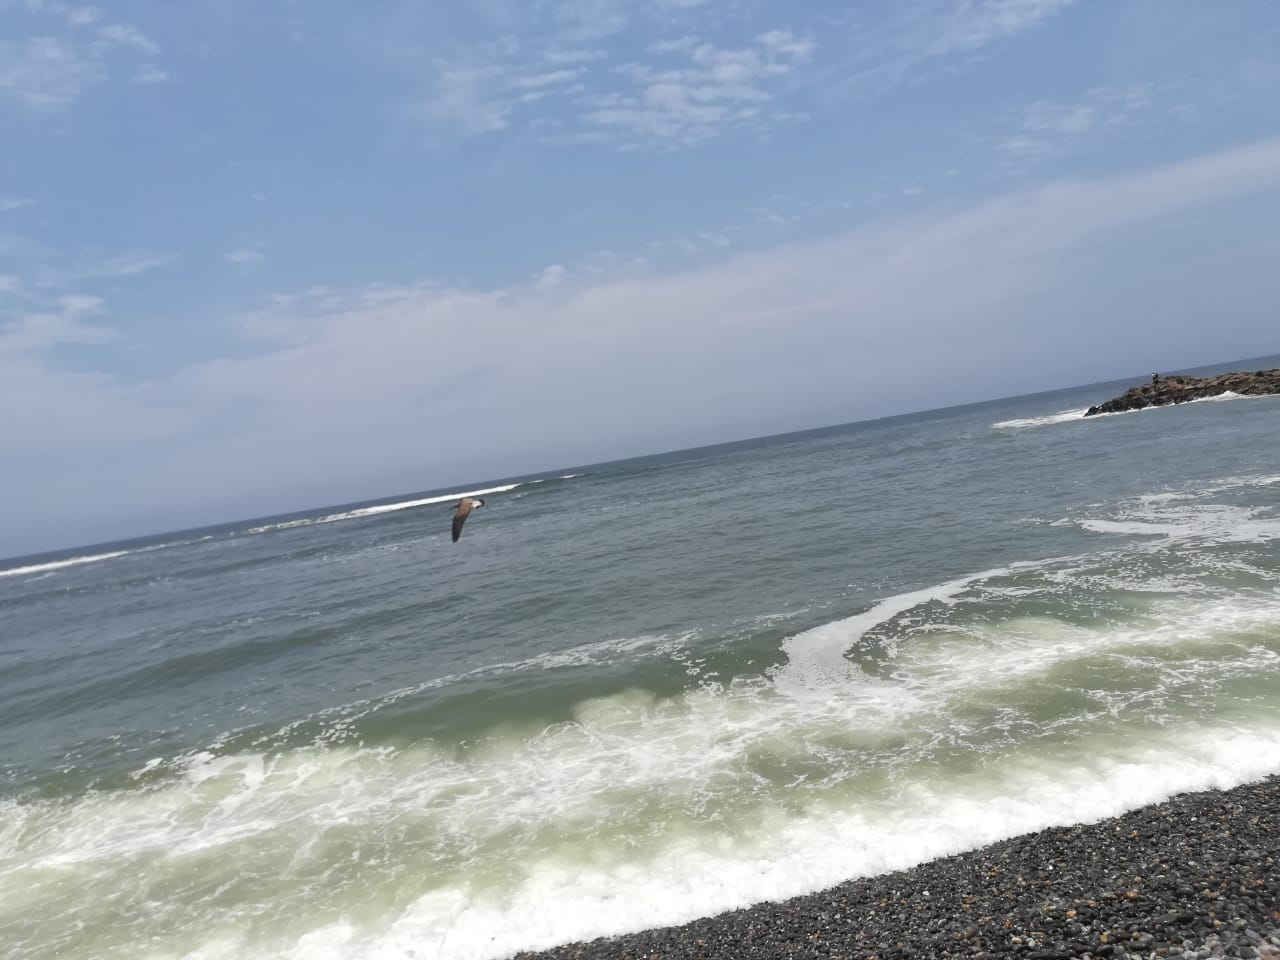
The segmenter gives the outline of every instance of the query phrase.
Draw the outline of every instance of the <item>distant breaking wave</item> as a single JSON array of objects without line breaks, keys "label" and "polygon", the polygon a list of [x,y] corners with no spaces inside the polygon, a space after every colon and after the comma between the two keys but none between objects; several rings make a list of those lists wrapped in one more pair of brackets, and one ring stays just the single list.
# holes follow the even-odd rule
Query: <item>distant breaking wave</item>
[{"label": "distant breaking wave", "polygon": [[373,516],[437,503],[450,502],[469,497],[508,492],[519,487],[543,483],[553,480],[565,480],[580,477],[584,474],[569,474],[546,478],[466,491],[456,492],[428,497],[371,506],[318,517],[309,517],[257,526],[243,532],[253,534],[305,526]]},{"label": "distant breaking wave", "polygon": [[0,577],[15,576],[47,572],[69,567],[110,559],[125,555],[131,551],[115,551],[101,554],[90,555],[7,569],[0,570]]},{"label": "distant breaking wave", "polygon": [[[1051,425],[1085,418],[1086,408],[1081,408],[1038,417],[1008,420],[992,423],[992,429],[1018,429]],[[1162,404],[1133,409],[1097,414],[1092,419],[1136,413],[1185,405],[1187,403],[1205,403],[1220,402],[1243,399],[1262,399],[1273,395],[1267,394],[1254,394],[1248,395],[1227,391],[1222,393],[1173,404]]]},{"label": "distant breaking wave", "polygon": [[[370,506],[317,517],[308,517],[266,524],[239,531],[240,535],[254,534],[378,515],[437,503],[450,502],[466,497],[508,492],[519,487],[543,483],[553,480],[566,480],[580,477],[584,474],[568,474],[559,476],[433,496]],[[116,558],[137,552],[157,550],[180,545],[214,539],[212,534],[195,540],[178,540],[130,550],[121,550],[32,564],[0,570],[0,578],[47,573],[70,567]]]},{"label": "distant breaking wave", "polygon": [[310,517],[259,526],[248,529],[245,533],[252,534],[365,517],[403,510],[436,503],[447,502],[469,497],[511,491],[522,484],[515,483],[494,487],[453,493],[424,498],[372,506],[319,517]]},{"label": "distant breaking wave", "polygon": [[1016,429],[1042,426],[1066,422],[1083,418],[1087,408],[1081,408],[1057,413],[1040,417],[1015,419],[993,423],[992,427],[996,429]]}]

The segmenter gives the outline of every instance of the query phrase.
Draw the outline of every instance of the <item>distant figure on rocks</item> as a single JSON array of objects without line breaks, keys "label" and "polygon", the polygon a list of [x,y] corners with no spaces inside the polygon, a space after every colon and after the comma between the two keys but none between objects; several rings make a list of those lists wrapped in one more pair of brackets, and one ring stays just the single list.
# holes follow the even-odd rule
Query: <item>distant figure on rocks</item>
[{"label": "distant figure on rocks", "polygon": [[1152,383],[1154,384],[1158,383],[1159,379],[1159,373],[1152,373]]}]

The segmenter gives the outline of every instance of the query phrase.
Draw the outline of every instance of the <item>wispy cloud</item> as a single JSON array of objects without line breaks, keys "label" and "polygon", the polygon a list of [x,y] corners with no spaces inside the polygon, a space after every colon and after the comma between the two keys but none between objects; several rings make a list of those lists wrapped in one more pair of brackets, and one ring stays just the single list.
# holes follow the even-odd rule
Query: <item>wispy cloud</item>
[{"label": "wispy cloud", "polygon": [[132,280],[179,260],[179,254],[140,250],[129,251],[111,255],[63,254],[27,237],[0,234],[0,260],[6,267],[7,282],[0,285],[0,292],[20,292],[27,303],[43,308],[55,303],[74,305],[88,301],[79,300],[103,281]]},{"label": "wispy cloud", "polygon": [[560,286],[564,281],[567,274],[566,268],[560,264],[553,264],[545,267],[535,285],[536,289],[540,292],[549,292]]},{"label": "wispy cloud", "polygon": [[840,35],[846,54],[824,66],[821,97],[836,100],[852,95],[874,95],[896,87],[927,70],[957,59],[972,58],[989,46],[1035,29],[1072,6],[1075,0],[908,0],[892,6],[888,20],[874,21],[853,13],[834,19],[833,32]]},{"label": "wispy cloud", "polygon": [[561,86],[575,81],[583,72],[579,69],[560,69],[516,78],[512,83],[513,88],[524,90],[541,90],[548,87]]},{"label": "wispy cloud", "polygon": [[104,302],[100,298],[82,295],[68,295],[58,298],[55,311],[26,314],[18,319],[0,327],[0,353],[7,351],[43,351],[64,345],[93,345],[106,343],[119,338],[120,334],[113,328],[86,323],[83,318],[100,310]]},{"label": "wispy cloud", "polygon": [[75,271],[76,278],[80,280],[101,279],[135,276],[169,265],[178,259],[178,254],[144,251],[132,251],[82,263]]},{"label": "wispy cloud", "polygon": [[627,6],[622,0],[562,0],[553,7],[557,33],[572,43],[589,43],[621,32],[627,27],[630,18]]},{"label": "wispy cloud", "polygon": [[243,247],[226,252],[223,256],[226,261],[246,269],[261,265],[265,259],[265,255],[259,250],[255,248]]},{"label": "wispy cloud", "polygon": [[170,80],[170,76],[167,71],[151,65],[144,65],[139,67],[134,76],[135,82],[142,84],[148,84],[163,83]]},{"label": "wispy cloud", "polygon": [[797,115],[775,107],[775,87],[809,57],[814,44],[795,37],[788,31],[776,30],[757,36],[750,46],[732,49],[690,39],[652,47],[658,57],[674,58],[674,62],[630,63],[619,67],[617,72],[629,81],[630,90],[585,96],[582,101],[588,108],[581,118],[586,128],[607,131],[630,143],[658,141],[688,144],[718,136],[731,129],[761,125],[765,122],[792,119]]},{"label": "wispy cloud", "polygon": [[71,103],[88,87],[102,79],[101,65],[79,48],[55,37],[38,36],[17,40],[0,40],[0,97],[30,109],[61,108]]},{"label": "wispy cloud", "polygon": [[102,27],[98,32],[98,36],[101,42],[109,46],[130,48],[152,56],[160,54],[160,47],[140,31],[134,27],[118,23],[113,23]]},{"label": "wispy cloud", "polygon": [[434,77],[432,93],[413,110],[419,117],[465,135],[489,133],[506,128],[512,107],[520,99],[507,92],[512,84],[498,66],[452,64],[441,69]]},{"label": "wispy cloud", "polygon": [[141,75],[152,76],[163,72],[150,61],[161,54],[160,46],[133,25],[117,22],[103,22],[101,11],[93,7],[72,5],[52,0],[15,5],[0,5],[0,23],[8,36],[0,41],[0,105],[5,101],[28,110],[45,112],[66,109],[90,88],[111,78],[121,64],[132,64]]},{"label": "wispy cloud", "polygon": [[935,55],[976,50],[998,40],[1015,35],[1036,26],[1070,6],[1076,0],[960,0],[949,14],[941,18],[938,31],[929,52]]},{"label": "wispy cloud", "polygon": [[1061,153],[1071,153],[1091,146],[1096,147],[1110,140],[1129,137],[1144,127],[1143,120],[1158,108],[1160,100],[1150,86],[1137,85],[1126,88],[1094,88],[1075,101],[1036,100],[1016,113],[1014,132],[1000,136],[996,146],[1004,156],[1006,168],[1024,170],[1031,162]]},{"label": "wispy cloud", "polygon": [[606,51],[599,49],[553,49],[546,50],[543,56],[544,62],[551,66],[583,64],[607,60],[609,56]]},{"label": "wispy cloud", "polygon": [[[673,144],[698,142],[734,129],[796,119],[801,111],[780,109],[776,103],[786,78],[811,58],[814,42],[780,25],[736,46],[698,38],[695,28],[705,14],[702,3],[668,2],[645,9],[617,0],[572,0],[566,3],[531,5],[516,26],[503,20],[511,35],[492,34],[479,42],[455,44],[447,56],[440,52],[432,61],[427,93],[414,104],[413,114],[433,125],[433,134],[473,136],[508,130],[546,142],[604,141],[630,146],[646,142]],[[674,37],[664,35],[671,26],[685,29]]]},{"label": "wispy cloud", "polygon": [[28,206],[33,202],[31,198],[23,197],[0,196],[0,214]]},{"label": "wispy cloud", "polygon": [[101,11],[91,6],[71,6],[52,4],[63,12],[70,26],[85,26],[97,23],[101,20]]},{"label": "wispy cloud", "polygon": [[926,64],[973,56],[987,46],[1031,30],[1069,7],[1074,0],[913,0],[888,7],[888,16],[867,26],[856,12],[799,19],[803,27],[759,23],[759,11],[746,5],[673,1],[640,7],[615,0],[578,0],[558,5],[531,5],[523,16],[504,6],[516,23],[503,21],[510,34],[493,33],[480,42],[456,43],[431,59],[427,93],[416,102],[413,114],[433,124],[436,135],[473,136],[504,131],[552,143],[598,142],[631,148],[643,145],[688,146],[736,132],[757,132],[811,118],[815,110],[855,89],[874,90],[895,85]]}]

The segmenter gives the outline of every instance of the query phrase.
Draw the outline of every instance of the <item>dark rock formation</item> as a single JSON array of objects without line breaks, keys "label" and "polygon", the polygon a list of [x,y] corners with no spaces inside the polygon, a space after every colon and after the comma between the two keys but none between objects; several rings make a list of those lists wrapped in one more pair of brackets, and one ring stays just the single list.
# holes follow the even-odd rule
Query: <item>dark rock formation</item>
[{"label": "dark rock formation", "polygon": [[1183,402],[1215,396],[1230,392],[1242,395],[1263,395],[1280,393],[1280,369],[1251,372],[1235,372],[1202,378],[1174,375],[1165,377],[1153,374],[1152,383],[1132,387],[1120,396],[1088,409],[1085,416],[1134,410]]}]

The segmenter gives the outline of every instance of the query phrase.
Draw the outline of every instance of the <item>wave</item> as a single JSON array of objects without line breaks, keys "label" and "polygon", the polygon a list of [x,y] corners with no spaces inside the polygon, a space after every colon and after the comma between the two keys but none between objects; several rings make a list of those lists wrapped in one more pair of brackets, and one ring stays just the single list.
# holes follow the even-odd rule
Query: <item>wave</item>
[{"label": "wave", "polygon": [[1280,538],[1280,518],[1270,506],[1206,502],[1195,498],[1226,493],[1236,488],[1267,486],[1280,480],[1274,476],[1220,481],[1201,491],[1189,492],[1172,491],[1137,497],[1113,506],[1106,516],[1066,520],[1089,532],[1158,538],[1156,545],[1171,543],[1234,544],[1262,543]]},{"label": "wave", "polygon": [[1087,408],[1080,408],[1038,417],[1015,419],[993,423],[992,428],[997,429],[1018,429],[1043,426],[1083,419]]},{"label": "wave", "polygon": [[70,567],[102,561],[128,555],[131,551],[124,550],[83,556],[0,570],[0,577],[18,576],[23,575],[45,573]]},{"label": "wave", "polygon": [[[1013,578],[1041,595],[1053,585],[1038,574],[1083,558],[1066,558],[980,574],[886,598],[869,611],[796,635],[792,663],[825,652],[838,637],[847,648],[896,622],[913,632],[888,679],[853,674],[809,696],[762,678],[697,686],[672,699],[633,689],[579,702],[570,720],[550,726],[499,725],[472,744],[363,745],[358,738],[284,750],[198,751],[170,761],[146,760],[131,789],[91,792],[73,800],[0,803],[0,861],[19,868],[0,875],[0,924],[39,945],[67,935],[85,954],[127,955],[92,949],[93,926],[75,922],[109,892],[117,905],[112,934],[168,952],[265,958],[403,956],[409,950],[455,960],[494,960],[527,949],[675,923],[897,869],[1045,827],[1097,820],[1192,789],[1233,786],[1275,772],[1280,754],[1280,709],[1256,698],[1252,719],[1203,709],[1253,676],[1259,688],[1280,666],[1280,613],[1270,598],[1175,600],[1153,612],[1155,623],[1071,624],[1045,617],[957,621],[966,604],[997,594]],[[627,650],[665,652],[663,639],[643,638],[575,652],[591,661]],[[1086,692],[1083,705],[1057,696],[1065,678]],[[1126,683],[1152,691],[1149,699],[1125,702]]]},{"label": "wave", "polygon": [[497,486],[371,506],[318,517],[303,518],[258,526],[245,530],[246,535],[319,524],[323,524],[384,514],[438,503],[451,502],[464,498],[511,491],[522,485],[521,482]]},{"label": "wave", "polygon": [[[435,504],[455,501],[462,498],[508,492],[524,486],[578,478],[585,475],[578,473],[508,484],[381,504],[315,517],[307,517],[256,526],[240,531],[240,535],[249,535],[374,516]],[[217,539],[213,533],[193,539],[181,539],[128,550],[120,550],[10,568],[0,570],[0,577],[47,574],[66,568],[102,561],[140,552],[149,552]]]},{"label": "wave", "polygon": [[387,503],[316,517],[308,517],[257,526],[244,531],[246,535],[368,517],[440,503],[454,502],[462,498],[509,492],[518,488],[559,480],[567,480],[581,477],[586,474],[577,473],[513,483]]},{"label": "wave", "polygon": [[[993,429],[1018,429],[1040,427],[1084,419],[1087,408],[1080,408],[1037,417],[1012,419],[991,424]],[[1166,408],[1182,406],[1188,403],[1211,403],[1238,400],[1254,400],[1263,399],[1274,395],[1264,394],[1240,394],[1230,391],[1223,393],[1182,402],[1097,414],[1089,419],[1118,416]]]}]

